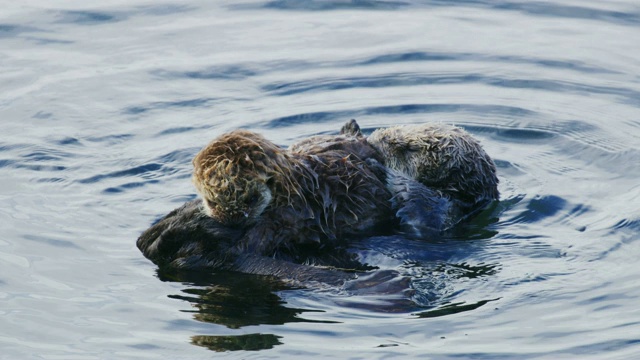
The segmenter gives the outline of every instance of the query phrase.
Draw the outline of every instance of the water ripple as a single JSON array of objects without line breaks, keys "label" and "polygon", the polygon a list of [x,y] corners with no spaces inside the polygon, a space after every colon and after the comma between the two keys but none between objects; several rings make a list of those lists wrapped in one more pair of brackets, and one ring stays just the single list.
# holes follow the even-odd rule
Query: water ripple
[{"label": "water ripple", "polygon": [[85,179],[78,180],[79,183],[86,184],[95,183],[100,181],[104,179],[120,177],[136,176],[139,175],[157,172],[163,168],[163,164],[155,163],[148,164],[137,166],[124,170],[116,171],[105,174],[96,175]]},{"label": "water ripple", "polygon": [[262,8],[291,11],[332,11],[348,9],[377,10],[393,10],[417,8],[444,7],[453,7],[457,8],[466,7],[481,8],[502,11],[509,11],[518,12],[537,17],[542,16],[599,21],[633,26],[640,24],[640,14],[636,11],[619,11],[600,9],[585,6],[565,5],[542,2],[528,2],[524,3],[505,1],[477,0],[463,0],[454,2],[443,0],[418,0],[396,1],[360,0],[350,1],[340,1],[308,0],[304,1],[288,0],[274,0],[276,1],[256,2],[251,4],[233,5],[228,8],[234,10],[250,10]]},{"label": "water ripple", "polygon": [[356,66],[362,66],[404,62],[424,62],[449,61],[488,62],[522,64],[527,64],[539,66],[544,68],[568,70],[585,73],[615,74],[620,72],[592,65],[579,61],[568,61],[511,55],[495,55],[478,53],[456,52],[435,52],[413,51],[411,52],[401,52],[375,56],[371,58],[351,63],[346,63],[343,65]]},{"label": "water ripple", "polygon": [[159,110],[171,108],[203,107],[219,99],[211,98],[196,98],[194,99],[180,100],[176,101],[156,102],[150,104],[145,106],[134,106],[128,107],[124,109],[123,113],[131,115],[136,115],[148,112],[152,110]]},{"label": "water ripple", "polygon": [[317,91],[330,91],[357,88],[383,88],[399,86],[441,85],[478,83],[496,87],[508,88],[533,89],[555,92],[583,94],[599,94],[614,95],[622,98],[624,103],[640,107],[640,92],[619,87],[589,85],[566,81],[531,79],[511,79],[472,73],[445,75],[424,75],[416,73],[399,73],[397,74],[388,74],[377,76],[338,78],[330,79],[324,78],[293,82],[281,82],[264,85],[260,88],[266,92],[281,96]]},{"label": "water ripple", "polygon": [[368,0],[342,1],[330,0],[326,1],[310,0],[303,1],[293,0],[277,0],[261,3],[235,5],[229,6],[229,9],[236,10],[245,10],[262,8],[289,11],[293,10],[298,11],[328,11],[353,9],[374,10],[393,10],[409,6],[410,2],[396,1]]},{"label": "water ripple", "polygon": [[4,24],[0,23],[0,39],[4,38],[13,37],[23,33],[40,32],[44,30],[29,26],[18,25],[12,24]]},{"label": "water ripple", "polygon": [[273,119],[266,122],[262,126],[268,128],[274,128],[285,127],[296,124],[322,122],[344,119],[355,118],[362,116],[388,114],[411,114],[434,113],[450,113],[459,112],[482,113],[486,115],[494,115],[498,114],[522,117],[536,115],[535,111],[517,107],[497,105],[459,104],[399,104],[395,105],[371,107],[358,110],[326,111],[292,115]]},{"label": "water ripple", "polygon": [[58,18],[58,22],[79,25],[98,25],[106,23],[120,22],[125,20],[128,18],[122,13],[100,11],[68,10],[70,11],[60,11]]}]

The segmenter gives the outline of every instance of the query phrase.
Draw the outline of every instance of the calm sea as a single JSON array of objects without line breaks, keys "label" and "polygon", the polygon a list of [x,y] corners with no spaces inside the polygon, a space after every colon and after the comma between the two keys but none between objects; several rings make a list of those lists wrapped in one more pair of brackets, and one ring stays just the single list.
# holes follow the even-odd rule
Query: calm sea
[{"label": "calm sea", "polygon": [[[232,358],[423,359],[640,359],[640,6],[637,1],[365,0],[185,1],[116,0],[104,2],[30,0],[3,2],[0,18],[0,359],[204,359],[219,356]],[[350,118],[356,118],[367,132],[390,125],[435,122],[457,124],[475,135],[498,164],[501,200],[447,239],[416,241],[397,236],[366,239],[355,245],[362,259],[381,268],[350,289],[288,289],[261,277],[215,273],[193,279],[162,273],[136,250],[135,240],[152,222],[196,195],[189,179],[193,155],[214,136],[239,127],[254,130],[284,146],[314,134],[333,134]]]}]

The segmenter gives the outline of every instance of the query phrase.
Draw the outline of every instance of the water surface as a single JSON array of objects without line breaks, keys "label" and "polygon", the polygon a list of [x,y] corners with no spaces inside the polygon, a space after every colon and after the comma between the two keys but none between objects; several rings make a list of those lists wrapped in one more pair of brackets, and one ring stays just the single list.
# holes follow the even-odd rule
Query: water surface
[{"label": "water surface", "polygon": [[[640,269],[635,265],[640,254],[640,36],[640,7],[633,1],[559,1],[537,2],[479,1],[237,1],[161,3],[139,0],[95,4],[35,1],[6,5],[0,15],[0,229],[1,359],[207,358],[215,355],[236,358],[433,358],[437,359],[562,358],[627,359],[640,356]],[[355,117],[368,133],[378,127],[433,121],[459,125],[477,137],[499,166],[501,200],[443,241],[415,241],[398,236],[366,238],[354,245],[362,258],[380,269],[350,288],[289,289],[271,279],[245,275],[162,273],[134,247],[137,236],[158,218],[196,195],[189,179],[193,155],[214,136],[239,127],[255,130],[283,146],[311,135],[336,133],[343,122]]]}]

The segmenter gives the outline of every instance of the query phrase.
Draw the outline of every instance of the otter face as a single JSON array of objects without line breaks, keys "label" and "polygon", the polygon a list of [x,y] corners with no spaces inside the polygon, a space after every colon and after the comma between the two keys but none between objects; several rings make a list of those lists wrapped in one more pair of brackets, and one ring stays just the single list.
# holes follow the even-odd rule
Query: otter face
[{"label": "otter face", "polygon": [[193,161],[194,168],[193,181],[198,193],[202,196],[206,214],[224,225],[237,227],[252,224],[262,214],[272,201],[273,197],[272,188],[272,181],[275,166],[272,160],[278,157],[280,152],[279,148],[257,134],[242,130],[238,130],[221,136],[212,142],[198,153]]},{"label": "otter face", "polygon": [[234,227],[243,226],[253,223],[264,211],[270,203],[272,198],[271,192],[265,183],[257,179],[253,179],[237,178],[232,181],[226,176],[221,179],[212,178],[208,183],[204,184],[204,188],[199,192],[204,195],[203,201],[206,214],[225,225]]}]

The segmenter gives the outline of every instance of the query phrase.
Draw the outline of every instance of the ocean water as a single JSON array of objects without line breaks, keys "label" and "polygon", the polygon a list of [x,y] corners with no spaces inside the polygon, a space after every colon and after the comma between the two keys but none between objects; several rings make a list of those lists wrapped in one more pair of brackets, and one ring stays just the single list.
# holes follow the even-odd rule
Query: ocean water
[{"label": "ocean water", "polygon": [[[163,2],[140,0],[96,2],[34,0],[4,3],[0,15],[0,359],[97,359],[312,358],[370,359],[385,358],[458,359],[640,359],[640,146],[640,5],[635,1],[366,0]],[[368,131],[391,125],[438,122],[460,125],[478,138],[499,167],[501,199],[446,239],[417,241],[398,236],[366,238],[356,245],[362,259],[381,268],[351,288],[287,288],[267,278],[237,274],[204,274],[190,277],[161,273],[135,246],[136,237],[158,218],[195,196],[190,179],[191,157],[214,136],[236,128],[249,128],[284,146],[314,134],[332,134],[353,117]]]}]

